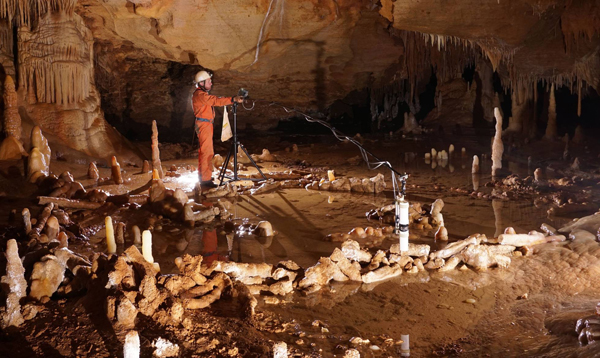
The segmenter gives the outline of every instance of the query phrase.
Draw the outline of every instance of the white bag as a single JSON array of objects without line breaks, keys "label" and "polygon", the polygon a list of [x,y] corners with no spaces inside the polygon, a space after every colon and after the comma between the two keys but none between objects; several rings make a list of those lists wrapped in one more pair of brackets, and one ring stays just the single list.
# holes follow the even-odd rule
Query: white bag
[{"label": "white bag", "polygon": [[232,133],[231,128],[228,117],[228,112],[227,107],[224,107],[224,111],[223,120],[222,126],[221,141],[224,142],[231,138],[232,138]]}]

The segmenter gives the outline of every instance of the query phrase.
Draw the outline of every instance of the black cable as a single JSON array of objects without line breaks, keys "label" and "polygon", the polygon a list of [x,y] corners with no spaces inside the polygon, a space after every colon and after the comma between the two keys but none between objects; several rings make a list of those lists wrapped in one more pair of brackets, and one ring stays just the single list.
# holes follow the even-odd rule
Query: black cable
[{"label": "black cable", "polygon": [[[404,173],[402,174],[395,170],[389,162],[390,161],[383,161],[367,150],[358,142],[353,138],[349,137],[330,125],[330,124],[322,120],[314,118],[309,115],[294,108],[290,108],[276,102],[259,99],[247,99],[245,100],[252,103],[252,107],[248,108],[242,102],[242,107],[247,110],[253,110],[257,102],[263,102],[270,106],[276,106],[281,108],[288,113],[296,113],[302,116],[309,122],[318,123],[330,129],[336,138],[341,141],[349,141],[358,147],[362,157],[370,170],[375,170],[382,166],[386,166],[392,173],[392,179],[395,197],[398,190],[403,197],[405,194],[406,179],[408,178],[408,174]],[[371,162],[369,156],[373,157],[377,162]],[[399,187],[397,181],[402,182]]]}]

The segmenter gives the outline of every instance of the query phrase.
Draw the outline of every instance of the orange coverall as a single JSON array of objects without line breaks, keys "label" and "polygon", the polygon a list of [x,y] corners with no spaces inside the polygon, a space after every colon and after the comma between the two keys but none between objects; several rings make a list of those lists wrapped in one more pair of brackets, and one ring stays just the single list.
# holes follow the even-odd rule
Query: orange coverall
[{"label": "orange coverall", "polygon": [[199,178],[202,181],[208,181],[212,180],[212,159],[214,155],[213,142],[213,126],[215,113],[213,107],[231,105],[233,102],[231,97],[218,97],[210,94],[199,88],[194,91],[192,100],[193,110],[196,118],[195,125],[195,131],[198,137],[199,142],[198,159],[199,164],[198,168]]}]

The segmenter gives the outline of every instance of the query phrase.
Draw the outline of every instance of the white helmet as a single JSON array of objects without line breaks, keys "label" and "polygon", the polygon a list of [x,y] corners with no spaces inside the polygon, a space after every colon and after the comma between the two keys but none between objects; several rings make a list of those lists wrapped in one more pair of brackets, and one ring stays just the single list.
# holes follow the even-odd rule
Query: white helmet
[{"label": "white helmet", "polygon": [[208,79],[212,77],[213,76],[206,71],[202,70],[202,71],[197,72],[194,78],[194,82],[197,83],[201,82]]}]

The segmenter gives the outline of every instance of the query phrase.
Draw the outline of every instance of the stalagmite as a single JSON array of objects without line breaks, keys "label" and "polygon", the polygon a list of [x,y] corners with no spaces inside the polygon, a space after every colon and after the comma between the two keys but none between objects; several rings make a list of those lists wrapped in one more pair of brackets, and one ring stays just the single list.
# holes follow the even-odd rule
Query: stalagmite
[{"label": "stalagmite", "polygon": [[452,144],[451,143],[448,150],[448,154],[450,158],[453,156],[455,149],[454,145]]},{"label": "stalagmite", "polygon": [[148,161],[146,160],[145,159],[142,166],[142,170],[141,172],[142,174],[147,173],[150,171],[150,165]]},{"label": "stalagmite", "polygon": [[140,340],[137,331],[131,331],[126,334],[125,343],[123,347],[123,354],[124,358],[140,358]]},{"label": "stalagmite", "polygon": [[112,156],[111,161],[111,178],[115,183],[116,184],[123,184],[123,181],[121,173],[120,165],[117,160],[116,156]]},{"label": "stalagmite", "polygon": [[99,172],[95,162],[91,162],[89,165],[88,170],[88,178],[91,179],[96,180],[96,182],[99,178]]},{"label": "stalagmite", "polygon": [[24,322],[21,312],[20,299],[26,296],[27,282],[24,277],[25,271],[18,252],[18,246],[16,240],[11,239],[7,241],[7,246],[5,254],[6,258],[6,275],[0,279],[6,298],[6,309],[2,314],[1,328],[5,329],[10,326],[18,326]]},{"label": "stalagmite", "polygon": [[542,180],[543,177],[542,170],[541,168],[536,168],[534,172],[534,181],[538,183]]},{"label": "stalagmite", "polygon": [[472,174],[476,174],[480,172],[479,161],[479,159],[477,155],[475,155],[473,156],[472,169]]},{"label": "stalagmite", "polygon": [[333,182],[335,179],[335,175],[333,170],[328,170],[327,175],[328,173],[328,181]]},{"label": "stalagmite", "polygon": [[28,234],[31,232],[32,228],[31,220],[31,216],[30,212],[28,208],[24,208],[22,211],[22,215],[24,223],[25,233]]},{"label": "stalagmite", "polygon": [[32,131],[30,141],[31,139],[31,145],[33,148],[37,148],[42,155],[46,169],[44,173],[46,175],[48,175],[50,163],[51,155],[51,150],[47,140],[43,134],[39,126],[34,126]]},{"label": "stalagmite", "polygon": [[554,84],[552,84],[550,92],[550,97],[548,109],[548,120],[545,134],[544,138],[549,139],[555,139],[557,136],[556,110],[555,89]]},{"label": "stalagmite", "polygon": [[132,232],[133,242],[134,245],[139,246],[142,244],[141,233],[141,232],[138,226],[136,225],[135,224],[132,228]]},{"label": "stalagmite", "polygon": [[51,215],[48,219],[45,228],[46,234],[50,242],[56,239],[58,235],[60,228],[58,221],[58,220],[55,216]]},{"label": "stalagmite", "polygon": [[478,191],[480,184],[480,180],[481,174],[479,173],[473,173],[472,176],[472,181],[473,191]]},{"label": "stalagmite", "polygon": [[2,142],[0,146],[0,160],[16,160],[21,159],[22,156],[27,156],[27,153],[23,147],[21,140],[21,119],[18,110],[18,100],[14,82],[11,76],[6,76],[4,87],[4,119],[3,126],[6,137]]},{"label": "stalagmite", "polygon": [[158,171],[159,178],[163,178],[164,176],[160,159],[160,155],[158,137],[158,132],[157,125],[155,119],[152,122],[152,135],[151,139],[152,157],[152,169]]},{"label": "stalagmite", "polygon": [[464,147],[462,147],[461,152],[461,156],[464,157],[466,156],[466,148]]},{"label": "stalagmite", "polygon": [[29,155],[28,166],[28,172],[27,176],[30,183],[34,183],[41,177],[48,175],[48,170],[49,166],[45,160],[45,156],[42,154],[38,148],[32,148],[32,149]]},{"label": "stalagmite", "polygon": [[154,263],[154,259],[152,253],[152,235],[150,231],[149,230],[145,230],[142,234],[142,253],[145,260],[150,263]]},{"label": "stalagmite", "polygon": [[287,344],[284,342],[278,342],[274,344],[273,349],[273,358],[288,358],[288,353]]},{"label": "stalagmite", "polygon": [[431,208],[430,213],[432,220],[431,224],[433,225],[444,226],[444,221],[443,216],[441,212],[445,204],[444,203],[442,199],[436,199],[432,205]]},{"label": "stalagmite", "polygon": [[448,233],[447,229],[443,226],[440,226],[438,230],[435,234],[435,240],[444,241],[448,241]]},{"label": "stalagmite", "polygon": [[117,244],[124,244],[124,238],[126,227],[125,223],[121,222],[118,222],[116,225],[115,236],[115,240]]},{"label": "stalagmite", "polygon": [[496,133],[493,140],[492,149],[492,176],[495,176],[497,174],[497,170],[502,168],[502,157],[504,149],[501,137],[502,133],[502,117],[497,106],[494,110],[494,115],[496,119]]},{"label": "stalagmite", "polygon": [[572,142],[575,144],[579,144],[583,143],[584,139],[584,132],[582,127],[580,126],[582,125],[578,125],[575,129],[574,136],[573,134]]},{"label": "stalagmite", "polygon": [[112,219],[109,215],[105,217],[106,238],[107,250],[108,254],[115,254],[116,252],[116,246],[113,226]]},{"label": "stalagmite", "polygon": [[580,78],[578,81],[578,99],[577,116],[580,117],[581,117],[582,102],[582,82]]}]

